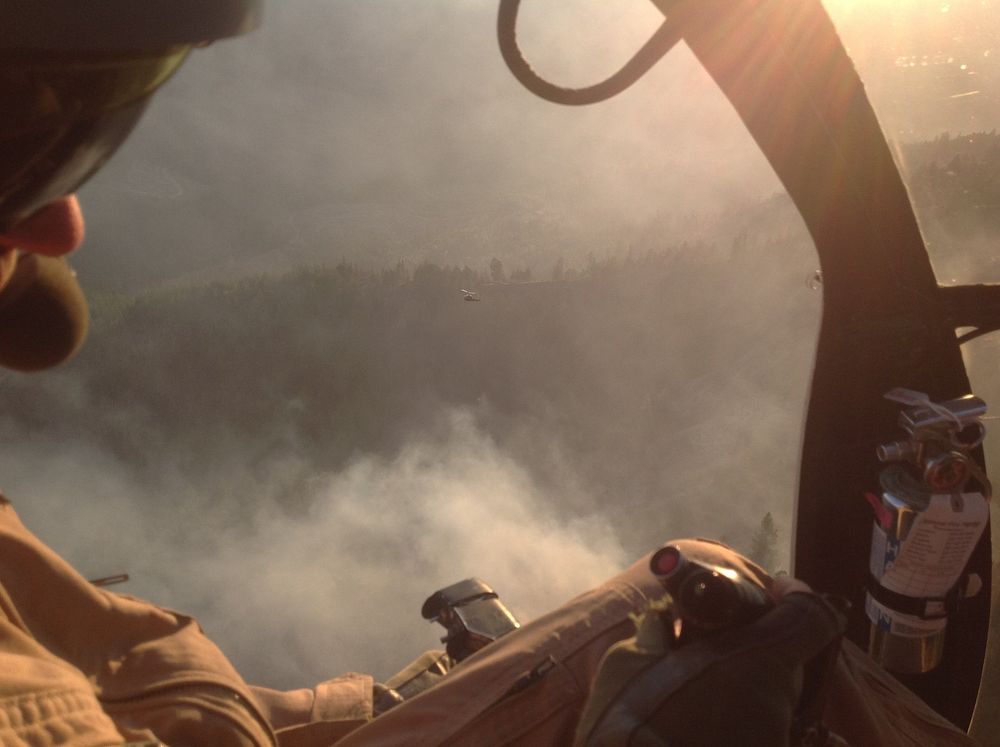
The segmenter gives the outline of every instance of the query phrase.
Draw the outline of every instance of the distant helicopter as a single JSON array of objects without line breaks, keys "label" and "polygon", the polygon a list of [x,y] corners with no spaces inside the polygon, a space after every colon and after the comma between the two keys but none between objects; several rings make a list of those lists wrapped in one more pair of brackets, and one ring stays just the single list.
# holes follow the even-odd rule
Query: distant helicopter
[{"label": "distant helicopter", "polygon": [[464,296],[464,300],[468,302],[478,302],[482,300],[479,293],[466,289],[462,289],[461,292]]}]

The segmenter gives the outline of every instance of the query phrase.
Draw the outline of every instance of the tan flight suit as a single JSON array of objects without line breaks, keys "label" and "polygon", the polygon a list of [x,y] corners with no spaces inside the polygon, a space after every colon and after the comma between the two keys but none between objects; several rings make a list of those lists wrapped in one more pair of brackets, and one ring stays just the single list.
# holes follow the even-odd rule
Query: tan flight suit
[{"label": "tan flight suit", "polygon": [[[253,692],[193,619],[90,584],[22,525],[10,504],[0,496],[0,743],[1,747],[98,746],[147,741],[187,747],[221,747],[276,744],[276,729],[290,738],[309,737],[303,744],[325,745],[371,718],[371,677],[352,674],[307,690],[289,693]],[[284,717],[282,708],[292,706],[294,724]]]},{"label": "tan flight suit", "polygon": [[[649,572],[647,556],[610,581],[501,639],[463,662],[431,689],[371,722],[338,743],[338,747],[434,745],[465,745],[481,747],[504,745],[546,746],[571,744],[599,659],[611,644],[635,632],[629,613],[663,594],[662,590]],[[834,675],[824,719],[827,725],[854,747],[920,747],[976,744],[878,667],[854,645],[846,642]],[[725,562],[767,585],[771,582],[762,569],[719,543],[709,543]],[[739,724],[733,723],[733,745],[740,745]],[[708,540],[675,540],[682,550],[688,541],[704,546]],[[548,669],[546,674],[533,679],[531,673]],[[724,715],[724,705],[712,709]]]},{"label": "tan flight suit", "polygon": [[[632,635],[629,614],[659,594],[643,559],[622,574],[470,657],[432,688],[372,721],[372,678],[362,675],[346,675],[308,689],[282,693],[248,686],[192,619],[139,600],[94,587],[23,527],[7,501],[0,498],[0,745],[7,747],[65,745],[88,747],[146,741],[186,747],[279,744],[290,747],[336,744],[340,747],[407,745],[569,745],[600,657],[612,642]],[[847,647],[837,672],[827,716],[828,724],[856,747],[906,745],[968,745],[973,743],[873,665],[853,647]]]}]

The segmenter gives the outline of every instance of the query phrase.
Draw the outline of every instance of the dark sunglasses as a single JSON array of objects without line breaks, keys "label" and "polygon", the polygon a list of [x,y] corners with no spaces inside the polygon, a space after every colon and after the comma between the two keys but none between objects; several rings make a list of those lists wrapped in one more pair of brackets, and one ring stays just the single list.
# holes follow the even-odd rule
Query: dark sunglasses
[{"label": "dark sunglasses", "polygon": [[94,7],[76,0],[5,0],[0,7],[0,231],[5,230],[54,199],[75,191],[109,159],[135,126],[155,91],[176,71],[194,46],[243,32],[257,24],[261,0],[104,0]]}]

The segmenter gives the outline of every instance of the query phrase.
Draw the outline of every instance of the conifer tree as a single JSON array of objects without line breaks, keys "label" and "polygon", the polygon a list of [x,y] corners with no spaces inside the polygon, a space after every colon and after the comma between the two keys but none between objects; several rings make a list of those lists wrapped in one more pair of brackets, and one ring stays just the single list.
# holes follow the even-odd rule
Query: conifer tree
[{"label": "conifer tree", "polygon": [[762,519],[759,526],[752,539],[748,556],[766,570],[773,573],[778,559],[778,533],[771,513],[767,512]]}]

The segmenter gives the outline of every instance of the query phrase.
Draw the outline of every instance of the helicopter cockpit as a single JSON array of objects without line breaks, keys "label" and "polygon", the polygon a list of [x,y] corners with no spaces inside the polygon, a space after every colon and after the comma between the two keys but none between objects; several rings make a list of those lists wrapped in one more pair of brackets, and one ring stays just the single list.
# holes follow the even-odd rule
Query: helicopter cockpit
[{"label": "helicopter cockpit", "polygon": [[[45,380],[5,373],[0,390],[0,459],[7,492],[39,496],[20,510],[45,540],[92,578],[128,571],[129,592],[196,613],[247,678],[286,688],[339,671],[389,671],[412,654],[421,600],[462,577],[486,577],[521,620],[541,613],[672,536],[719,536],[772,572],[787,571],[852,602],[848,637],[903,665],[902,680],[953,723],[986,734],[1000,683],[990,611],[993,588],[987,469],[1000,458],[991,420],[1000,400],[995,330],[1000,328],[1000,252],[1000,140],[995,8],[972,0],[768,0],[538,3],[466,3],[384,0],[348,5],[305,0],[271,6],[261,31],[238,44],[210,47],[163,88],[141,127],[79,194],[89,220],[89,245],[72,261],[92,304],[91,339],[76,358]],[[919,598],[947,607],[948,623],[900,655],[869,611],[902,599],[873,590],[872,540],[903,541],[937,495],[976,526],[952,582]],[[891,452],[937,475],[963,468],[962,477],[889,512],[880,456]],[[80,492],[104,496],[82,512]]]}]

